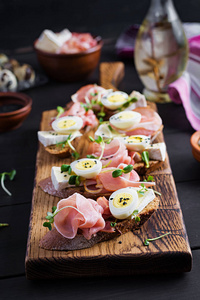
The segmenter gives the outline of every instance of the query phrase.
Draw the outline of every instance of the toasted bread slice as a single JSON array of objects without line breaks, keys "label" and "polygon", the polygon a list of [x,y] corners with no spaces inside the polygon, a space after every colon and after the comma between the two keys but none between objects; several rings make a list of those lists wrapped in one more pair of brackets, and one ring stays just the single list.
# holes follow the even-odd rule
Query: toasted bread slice
[{"label": "toasted bread slice", "polygon": [[[57,145],[52,145],[45,147],[45,150],[52,155],[59,158],[65,158],[70,157],[73,152],[73,151],[69,146],[68,144],[64,145],[60,144],[55,144]],[[71,143],[74,148],[76,149],[80,140],[81,137],[76,137]]]},{"label": "toasted bread slice", "polygon": [[163,163],[163,161],[151,160],[149,162],[149,168],[146,167],[145,162],[142,161],[140,162],[135,163],[133,167],[134,169],[140,176],[149,174],[149,173],[154,171],[159,168],[160,168]]},{"label": "toasted bread slice", "polygon": [[82,249],[91,247],[98,243],[113,239],[118,236],[127,232],[136,230],[140,228],[152,215],[157,209],[159,205],[159,200],[157,197],[147,205],[138,215],[140,217],[140,221],[136,222],[135,219],[129,220],[125,220],[118,222],[115,228],[115,232],[111,233],[103,232],[99,232],[88,241],[82,234],[78,234],[72,239],[68,239],[62,236],[55,228],[47,233],[41,240],[39,246],[47,250],[63,250],[65,251]]},{"label": "toasted bread slice", "polygon": [[67,145],[63,145],[65,146],[63,147],[60,145],[52,145],[45,147],[45,150],[52,155],[54,155],[56,157],[61,158],[65,158],[70,157],[72,152],[71,148]]}]

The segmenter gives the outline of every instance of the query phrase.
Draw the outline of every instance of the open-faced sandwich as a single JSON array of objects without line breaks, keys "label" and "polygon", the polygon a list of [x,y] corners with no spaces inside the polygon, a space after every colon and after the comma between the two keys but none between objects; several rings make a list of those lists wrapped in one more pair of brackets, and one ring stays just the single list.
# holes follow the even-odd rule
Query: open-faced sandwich
[{"label": "open-faced sandwich", "polygon": [[[50,250],[74,250],[92,247],[97,243],[109,240],[114,238],[129,231],[133,231],[140,228],[151,216],[158,209],[159,201],[152,189],[148,189],[144,187],[129,187],[120,189],[111,194],[108,201],[105,197],[99,197],[96,201],[90,198],[86,198],[80,194],[76,193],[65,199],[60,200],[55,208],[53,208],[52,213],[48,212],[46,217],[47,221],[42,225],[49,228],[51,230],[40,240],[40,247]],[[51,225],[54,221],[54,227],[52,231],[52,225]]]},{"label": "open-faced sandwich", "polygon": [[44,131],[38,131],[38,138],[40,142],[45,148],[45,150],[51,154],[62,158],[71,156],[71,154],[75,154],[77,158],[76,147],[80,140],[80,138],[85,132],[89,131],[92,127],[96,127],[98,124],[98,120],[91,109],[87,111],[78,103],[74,103],[69,109],[65,110],[61,106],[57,106],[58,114],[53,120],[49,120],[50,125],[52,130]]}]

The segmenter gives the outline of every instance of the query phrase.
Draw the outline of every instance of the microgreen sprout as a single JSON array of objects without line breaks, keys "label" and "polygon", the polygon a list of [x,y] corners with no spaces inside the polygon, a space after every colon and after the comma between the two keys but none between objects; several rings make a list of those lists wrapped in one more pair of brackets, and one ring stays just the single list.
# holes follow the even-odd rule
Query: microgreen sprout
[{"label": "microgreen sprout", "polygon": [[89,154],[85,157],[92,159],[96,159],[98,158],[93,155],[89,155]]},{"label": "microgreen sprout", "polygon": [[139,212],[138,210],[134,210],[132,214],[132,216],[135,218],[135,222],[139,222],[141,220],[139,216],[137,216]]},{"label": "microgreen sprout", "polygon": [[80,177],[81,176],[73,175],[71,176],[70,176],[69,180],[69,184],[72,185],[79,186],[81,182]]},{"label": "microgreen sprout", "polygon": [[0,173],[1,185],[4,191],[10,196],[12,195],[7,189],[4,184],[4,182],[6,175],[8,176],[11,181],[13,180],[16,174],[16,170],[12,170],[11,172],[6,172]]},{"label": "microgreen sprout", "polygon": [[104,120],[103,119],[101,116],[99,119],[99,123],[102,124]]},{"label": "microgreen sprout", "polygon": [[149,190],[145,187],[144,183],[141,183],[141,187],[137,192],[142,195],[144,195],[145,192]]},{"label": "microgreen sprout", "polygon": [[52,212],[47,212],[47,216],[45,218],[49,221],[44,222],[43,225],[44,227],[48,227],[50,231],[52,228],[52,224],[54,221],[54,217],[57,213],[56,211],[57,207],[55,206],[52,207]]},{"label": "microgreen sprout", "polygon": [[102,140],[104,139],[100,136],[97,137],[99,138],[94,139],[93,137],[89,136],[90,141],[95,142],[101,145],[101,153],[99,157],[98,156],[98,160],[101,160],[102,159],[105,147],[105,144],[109,144],[110,143],[112,139]]},{"label": "microgreen sprout", "polygon": [[72,155],[75,159],[77,159],[81,156],[79,154],[73,146],[72,147],[71,140],[71,134],[68,135],[70,136],[68,136],[66,141],[60,142],[56,144],[56,146],[60,146],[61,144],[62,149],[66,146],[64,145],[68,145],[73,152]]},{"label": "microgreen sprout", "polygon": [[145,162],[146,166],[146,168],[149,168],[149,153],[147,151],[143,151],[141,155],[142,156],[142,160]]},{"label": "microgreen sprout", "polygon": [[6,227],[10,225],[7,223],[0,223],[0,227]]},{"label": "microgreen sprout", "polygon": [[75,159],[76,161],[80,156],[80,154],[76,151],[72,153],[72,155]]},{"label": "microgreen sprout", "polygon": [[47,221],[43,223],[43,226],[48,228],[50,231],[52,228],[52,224],[54,221],[54,217],[61,211],[66,208],[72,208],[76,210],[78,209],[73,206],[68,205],[70,206],[65,206],[61,208],[58,211],[57,208],[58,207],[54,206],[52,208],[52,212],[47,212],[47,216],[45,217],[47,220]]},{"label": "microgreen sprout", "polygon": [[122,169],[117,169],[112,172],[112,177],[113,177],[115,178],[120,176],[124,173],[130,173],[133,169],[133,165],[130,164],[128,165]]},{"label": "microgreen sprout", "polygon": [[147,181],[149,181],[147,182],[154,181],[154,177],[150,175],[147,177]]},{"label": "microgreen sprout", "polygon": [[162,235],[155,238],[147,239],[144,241],[144,245],[147,246],[150,244],[148,243],[162,238],[172,233],[170,232],[167,233]]},{"label": "microgreen sprout", "polygon": [[159,192],[154,190],[154,193],[157,195],[161,196],[162,194]]},{"label": "microgreen sprout", "polygon": [[138,99],[134,97],[133,98],[129,97],[127,101],[119,108],[117,109],[120,111],[124,108],[130,107],[129,106],[129,105],[138,101]]},{"label": "microgreen sprout", "polygon": [[57,110],[58,114],[57,113],[56,119],[60,117],[60,115],[64,112],[64,108],[60,106],[57,106]]},{"label": "microgreen sprout", "polygon": [[61,172],[68,172],[69,176],[71,174],[72,170],[70,165],[63,164],[61,167]]},{"label": "microgreen sprout", "polygon": [[111,222],[110,225],[111,227],[115,227],[117,223],[115,222]]}]

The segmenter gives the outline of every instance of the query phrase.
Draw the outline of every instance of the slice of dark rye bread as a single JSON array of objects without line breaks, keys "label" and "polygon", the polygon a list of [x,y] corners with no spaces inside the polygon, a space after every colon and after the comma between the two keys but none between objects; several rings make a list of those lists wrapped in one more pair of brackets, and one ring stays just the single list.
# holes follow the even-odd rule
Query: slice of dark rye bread
[{"label": "slice of dark rye bread", "polygon": [[115,232],[111,233],[105,232],[99,232],[95,235],[88,241],[82,234],[78,234],[72,239],[68,239],[64,237],[54,228],[50,231],[40,240],[39,247],[43,248],[47,250],[62,250],[64,251],[77,250],[91,247],[98,243],[110,240],[115,238],[130,231],[134,231],[140,228],[152,215],[157,209],[159,205],[159,200],[156,196],[138,215],[140,217],[140,221],[136,222],[135,219],[129,220],[125,220],[118,222],[115,228]]}]

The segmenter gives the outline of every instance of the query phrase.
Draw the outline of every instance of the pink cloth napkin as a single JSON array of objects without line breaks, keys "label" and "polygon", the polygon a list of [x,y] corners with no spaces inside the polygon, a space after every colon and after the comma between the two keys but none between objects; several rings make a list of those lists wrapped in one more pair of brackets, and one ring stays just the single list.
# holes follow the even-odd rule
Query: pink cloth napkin
[{"label": "pink cloth napkin", "polygon": [[168,92],[171,98],[175,103],[180,104],[182,103],[185,110],[186,115],[192,127],[196,130],[200,130],[200,26],[195,33],[199,32],[199,35],[192,36],[192,25],[191,29],[188,35],[186,29],[186,34],[188,38],[189,48],[189,57],[187,66],[186,70],[180,78],[171,84],[169,85]]}]

